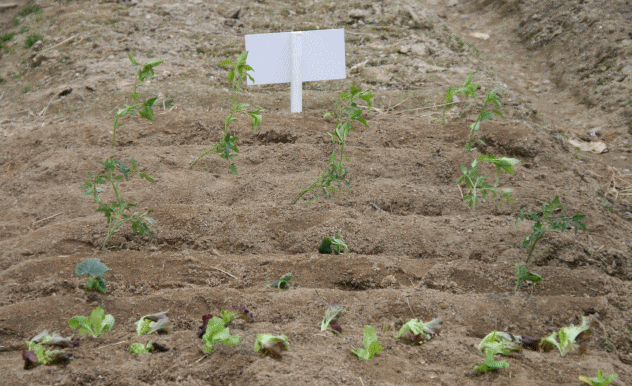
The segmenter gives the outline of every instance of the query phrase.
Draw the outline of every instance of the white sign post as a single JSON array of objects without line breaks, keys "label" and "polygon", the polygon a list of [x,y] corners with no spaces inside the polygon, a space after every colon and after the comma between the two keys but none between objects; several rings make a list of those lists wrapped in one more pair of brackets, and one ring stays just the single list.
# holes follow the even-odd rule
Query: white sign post
[{"label": "white sign post", "polygon": [[[302,112],[302,82],[311,81],[320,81],[346,78],[344,35],[344,29],[323,30],[246,35],[245,42],[248,53],[247,64],[254,68],[254,77],[257,85],[291,82],[291,112]],[[248,78],[247,85],[253,84]]]}]

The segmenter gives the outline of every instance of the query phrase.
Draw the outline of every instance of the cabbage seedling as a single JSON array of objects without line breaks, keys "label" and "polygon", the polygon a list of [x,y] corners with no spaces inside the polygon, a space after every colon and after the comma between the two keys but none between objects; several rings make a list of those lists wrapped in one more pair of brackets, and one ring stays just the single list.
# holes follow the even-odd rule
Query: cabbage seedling
[{"label": "cabbage seedling", "polygon": [[100,291],[105,294],[106,292],[106,287],[105,280],[99,276],[102,275],[109,270],[110,270],[105,264],[101,263],[99,258],[90,258],[92,259],[87,259],[80,263],[76,267],[76,274],[81,275],[86,273],[89,275],[86,279],[86,288],[84,295],[91,289]]},{"label": "cabbage seedling", "polygon": [[[120,118],[129,114],[143,117],[153,122],[153,111],[152,107],[155,103],[158,97],[148,98],[145,102],[139,103],[136,101],[141,97],[138,92],[138,88],[144,85],[145,80],[148,78],[154,78],[154,68],[165,61],[161,60],[155,59],[147,62],[138,69],[135,74],[134,84],[134,88],[131,95],[132,101],[132,105],[125,104],[125,107],[117,111],[113,127],[113,132],[111,146],[114,147],[115,140],[117,139],[117,129],[124,125],[118,123]],[[133,66],[139,66],[139,65],[131,54],[128,53],[128,57]]]},{"label": "cabbage seedling", "polygon": [[325,113],[323,117],[333,115],[335,121],[336,127],[333,133],[328,133],[332,140],[334,147],[328,164],[313,183],[307,188],[298,193],[292,204],[294,204],[307,192],[314,190],[314,199],[305,203],[310,204],[315,202],[319,199],[316,190],[321,189],[324,196],[329,197],[335,192],[339,192],[340,187],[344,184],[349,188],[350,182],[345,180],[347,175],[347,171],[343,169],[343,161],[349,161],[349,159],[344,157],[344,147],[351,130],[355,131],[351,121],[357,121],[368,127],[366,120],[361,117],[364,110],[355,103],[360,99],[364,100],[368,105],[368,110],[373,106],[371,101],[374,96],[370,91],[365,91],[350,84],[350,92],[344,92],[339,95],[334,107],[333,114],[329,112]]},{"label": "cabbage seedling", "polygon": [[[123,178],[128,179],[130,174],[138,174],[141,178],[154,183],[154,180],[146,174],[136,171],[136,161],[132,159],[132,170],[128,169],[121,161],[117,160],[113,156],[103,162],[99,162],[104,166],[105,174],[100,174],[96,175],[90,174],[88,176],[91,180],[80,187],[84,190],[83,195],[92,194],[95,202],[99,205],[97,212],[101,212],[105,215],[108,225],[107,235],[102,247],[104,249],[113,233],[122,225],[131,221],[132,233],[142,236],[146,233],[150,238],[153,234],[147,225],[156,225],[155,221],[146,215],[154,211],[150,210],[144,213],[140,213],[131,209],[137,207],[137,203],[127,203],[119,196],[119,183]],[[110,204],[105,204],[98,195],[105,190],[96,185],[107,184],[106,180],[110,182],[115,196],[116,201]],[[114,175],[118,167],[121,175]]]},{"label": "cabbage seedling", "polygon": [[[466,195],[462,197],[464,202],[474,214],[476,205],[481,199],[485,199],[487,195],[491,193],[492,200],[498,196],[500,206],[503,198],[509,202],[514,202],[510,195],[513,190],[508,188],[498,188],[500,175],[502,170],[512,175],[514,174],[513,166],[520,162],[513,158],[507,158],[502,156],[498,158],[490,154],[477,157],[472,163],[472,168],[468,171],[464,165],[461,165],[462,176],[457,179],[456,186],[463,182],[466,184]],[[485,180],[486,176],[478,176],[478,166],[480,162],[486,162],[497,167],[497,172],[495,182],[493,186],[488,184]]]},{"label": "cabbage seedling", "polygon": [[286,290],[290,288],[290,283],[288,282],[292,279],[292,275],[291,273],[287,273],[278,280],[267,286],[271,288],[276,288],[280,291],[281,289]]},{"label": "cabbage seedling", "polygon": [[233,68],[228,72],[228,81],[231,86],[232,106],[230,114],[225,120],[224,132],[220,141],[215,144],[210,146],[191,164],[190,169],[202,158],[211,153],[215,153],[219,155],[229,163],[229,173],[237,175],[238,173],[236,166],[230,161],[238,155],[231,152],[240,153],[235,144],[238,139],[229,132],[229,126],[232,121],[236,119],[235,115],[240,113],[249,116],[252,120],[252,128],[255,133],[262,121],[261,110],[248,110],[249,104],[243,103],[237,103],[237,92],[242,90],[239,85],[248,77],[254,84],[255,80],[247,71],[254,71],[252,67],[246,64],[246,60],[249,52],[245,51],[240,54],[235,63],[229,60],[222,61],[219,65],[227,65]]}]

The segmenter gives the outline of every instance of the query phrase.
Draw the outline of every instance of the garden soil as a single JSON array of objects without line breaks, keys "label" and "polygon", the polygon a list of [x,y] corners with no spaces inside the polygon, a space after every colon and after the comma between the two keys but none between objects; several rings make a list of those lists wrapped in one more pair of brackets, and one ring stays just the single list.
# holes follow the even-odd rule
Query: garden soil
[{"label": "garden soil", "polygon": [[[96,1],[38,1],[40,11],[15,18],[28,2],[14,0],[15,7],[0,8],[1,34],[15,32],[0,54],[0,385],[580,385],[579,375],[595,377],[598,369],[619,375],[612,385],[632,385],[632,166],[632,4],[626,0],[241,1],[180,0]],[[211,154],[189,169],[196,157],[220,138],[230,105],[226,68],[217,64],[244,51],[244,34],[345,28],[347,79],[303,84],[303,113],[289,114],[289,84],[247,86],[237,99],[264,110],[262,126],[254,133],[246,116],[231,123],[231,134],[238,136],[237,176],[229,174],[227,161]],[[308,206],[311,192],[292,206],[294,197],[318,177],[333,149],[329,135],[335,123],[324,116],[348,82],[374,92],[373,108],[365,113],[369,128],[357,123],[345,148],[350,188]],[[102,252],[107,222],[91,196],[82,195],[82,186],[110,155],[155,178],[153,183],[135,177],[121,182],[120,194],[156,220],[152,239],[132,234],[129,226],[120,227]],[[571,324],[578,325],[584,315],[594,323],[583,354],[575,350],[562,359],[558,353],[524,350],[505,358],[510,367],[482,374],[472,370],[484,357],[473,347],[494,330],[541,338]],[[44,330],[79,336],[67,324],[72,315],[88,315],[98,305],[117,320],[105,337],[83,337],[68,367],[42,366],[24,371],[21,353],[26,341]],[[515,220],[521,208],[536,210],[558,195],[568,215],[585,214],[586,231],[549,231],[540,241],[526,267],[544,278],[538,285],[523,282],[515,293],[515,264],[527,261],[527,249],[520,246],[534,222]],[[501,174],[500,186],[513,189],[513,201],[501,204],[488,195],[472,213],[462,200],[466,187],[454,185],[460,171],[482,153],[519,158],[514,175]],[[165,60],[140,90],[142,98],[157,97],[153,121],[125,116],[114,149],[110,145],[115,112],[131,99],[134,72],[128,53],[142,63],[152,58]],[[235,348],[217,344],[206,358],[196,335],[204,315],[243,304],[253,313],[254,323],[234,321],[229,329],[244,339]],[[425,320],[443,319],[442,334],[416,347],[394,339],[399,328],[413,317]],[[487,91],[497,88],[504,117],[482,122],[474,152],[463,148]],[[104,274],[108,294],[85,291],[85,277],[75,275],[77,263],[96,256],[112,270]],[[281,360],[259,356],[253,349],[257,333],[287,334],[291,346]],[[449,85],[462,85],[469,73],[480,87],[476,103],[461,95],[442,126],[441,103]],[[137,336],[134,323],[142,316],[166,310],[175,327],[169,335]],[[375,327],[384,350],[372,360],[357,359],[349,350],[361,347],[363,326]],[[332,302],[344,308],[341,337],[319,329],[319,323]],[[318,254],[320,241],[337,233],[349,245],[349,255]],[[136,356],[127,352],[130,343],[151,341],[166,344],[170,351]],[[289,291],[266,287],[288,272],[293,274]],[[484,164],[479,171],[492,183],[496,171]],[[44,38],[27,49],[24,40],[36,32]],[[114,199],[107,187],[101,198]]]}]

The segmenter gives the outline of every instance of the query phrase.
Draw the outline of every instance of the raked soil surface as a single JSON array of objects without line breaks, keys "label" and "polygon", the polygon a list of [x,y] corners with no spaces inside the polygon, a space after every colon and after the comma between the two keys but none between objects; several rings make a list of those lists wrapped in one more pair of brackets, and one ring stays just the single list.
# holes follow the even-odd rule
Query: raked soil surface
[{"label": "raked soil surface", "polygon": [[[0,372],[0,385],[544,385],[580,385],[579,375],[595,377],[598,369],[619,375],[612,385],[632,385],[632,30],[630,1],[600,0],[253,1],[167,0],[101,1],[37,1],[40,11],[15,18],[28,2],[14,0],[15,7],[0,7],[0,33],[17,33],[0,48]],[[231,124],[231,134],[238,136],[237,176],[228,173],[226,161],[213,154],[204,158],[191,170],[189,164],[221,135],[230,104],[226,69],[217,64],[244,51],[244,34],[333,28],[345,28],[347,80],[303,83],[303,113],[289,114],[289,84],[248,86],[237,99],[264,110],[262,126],[254,133],[244,116]],[[335,123],[324,116],[348,82],[375,93],[373,108],[365,113],[369,128],[357,124],[345,148],[350,189],[307,206],[305,197],[293,205],[294,196],[317,178],[333,149],[329,134]],[[129,165],[132,158],[153,183],[135,177],[120,183],[120,195],[143,211],[151,210],[153,238],[135,236],[129,226],[119,228],[102,252],[107,223],[91,196],[82,195],[82,186],[110,155]],[[504,358],[510,367],[480,375],[472,369],[484,360],[473,346],[493,330],[540,338],[580,321],[586,315],[594,324],[583,354],[524,350]],[[82,337],[69,366],[23,369],[25,342],[44,330],[79,337],[67,324],[72,315],[88,315],[98,305],[115,318],[114,328],[101,338]],[[482,153],[519,159],[514,175],[501,174],[500,186],[514,189],[512,204],[486,198],[471,212],[461,199],[466,185],[456,186],[461,164],[467,166]],[[569,216],[583,213],[586,231],[551,231],[542,238],[526,267],[544,278],[538,285],[523,282],[515,293],[515,265],[528,259],[521,242],[531,233],[532,220],[515,221],[521,208],[536,210],[558,195]],[[126,116],[114,149],[110,145],[115,112],[130,100],[134,70],[126,54],[131,53],[139,62],[163,58],[154,78],[140,89],[143,98],[157,96],[153,121]],[[208,358],[202,354],[196,333],[204,315],[243,304],[253,313],[254,322],[233,321],[229,329],[244,339],[236,348],[217,344]],[[428,321],[441,316],[442,333],[415,347],[394,338],[400,327],[414,317]],[[474,152],[463,148],[486,92],[497,87],[504,115],[482,123]],[[108,294],[85,290],[85,278],[74,274],[77,263],[96,256],[111,269],[104,276]],[[257,333],[287,334],[291,347],[280,360],[259,356],[253,349]],[[141,316],[166,310],[175,327],[169,335],[137,336],[134,324]],[[462,85],[469,73],[480,87],[476,103],[462,95],[441,125],[441,103],[448,87]],[[384,350],[372,360],[357,359],[349,349],[361,347],[363,326],[375,327]],[[318,325],[331,302],[343,307],[342,336],[320,331]],[[337,232],[349,247],[349,255],[318,254],[320,240]],[[136,356],[126,351],[130,344],[150,340],[167,345],[170,351]],[[291,289],[282,292],[266,286],[291,271]],[[44,40],[26,49],[25,38],[37,32]],[[493,182],[495,169],[484,165],[479,172]],[[110,189],[101,198],[113,200]]]}]

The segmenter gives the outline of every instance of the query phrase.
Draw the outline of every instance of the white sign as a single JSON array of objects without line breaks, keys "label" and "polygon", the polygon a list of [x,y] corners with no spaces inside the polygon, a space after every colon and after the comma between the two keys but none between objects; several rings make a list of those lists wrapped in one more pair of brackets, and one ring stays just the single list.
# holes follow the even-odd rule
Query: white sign
[{"label": "white sign", "polygon": [[[248,53],[247,64],[255,69],[253,76],[257,85],[283,83],[291,82],[291,112],[302,112],[302,82],[309,81],[320,81],[346,78],[344,35],[344,29],[323,30],[246,35],[245,42]],[[251,85],[254,84],[248,79],[246,84]]]}]

